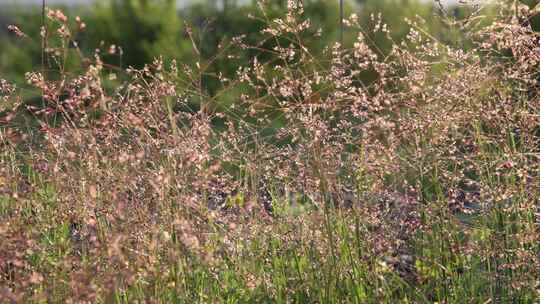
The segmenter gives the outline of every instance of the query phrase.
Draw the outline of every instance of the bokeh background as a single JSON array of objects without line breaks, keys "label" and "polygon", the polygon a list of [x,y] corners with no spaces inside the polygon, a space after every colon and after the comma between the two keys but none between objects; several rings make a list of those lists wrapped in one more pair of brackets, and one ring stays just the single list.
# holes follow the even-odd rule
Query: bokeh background
[{"label": "bokeh background", "polygon": [[[83,56],[92,56],[96,49],[101,49],[103,59],[107,64],[121,68],[131,67],[140,68],[157,56],[162,56],[166,61],[174,59],[180,62],[198,62],[202,64],[211,60],[213,69],[226,75],[234,74],[238,67],[243,65],[242,58],[252,58],[252,54],[237,52],[237,58],[233,61],[223,58],[217,59],[218,45],[244,33],[253,42],[261,41],[260,31],[265,23],[254,0],[197,0],[187,1],[165,0],[47,0],[48,7],[63,9],[75,24],[74,16],[80,16],[87,26],[77,34],[76,40]],[[0,76],[24,88],[24,73],[38,69],[41,63],[41,41],[39,34],[41,23],[41,0],[0,0]],[[369,15],[381,13],[390,28],[394,39],[398,41],[408,33],[408,27],[404,20],[419,17],[425,19],[425,27],[443,41],[466,46],[466,41],[455,28],[450,28],[437,16],[444,13],[450,18],[458,19],[468,15],[470,11],[475,9],[473,5],[466,5],[450,0],[441,1],[444,7],[442,11],[436,1],[424,0],[345,0],[345,15],[358,14],[367,34],[374,23]],[[313,52],[322,52],[325,48],[340,39],[339,1],[321,0],[305,0],[306,15],[323,34],[309,42]],[[286,0],[267,1],[269,8],[267,18],[279,17],[286,12]],[[390,43],[382,37],[369,37],[381,52],[389,51]],[[17,25],[28,37],[20,40],[6,29],[9,24]],[[344,46],[351,46],[357,34],[344,30]],[[214,84],[210,80],[203,84],[211,95]],[[523,2],[532,6],[538,0],[524,0]],[[111,46],[117,48],[115,54],[108,55]],[[538,17],[532,22],[536,28],[540,23]],[[73,60],[71,68],[76,68],[80,62]],[[201,52],[194,52],[193,41]],[[189,37],[188,32],[192,33],[193,43]],[[479,6],[487,3],[477,1]]]}]

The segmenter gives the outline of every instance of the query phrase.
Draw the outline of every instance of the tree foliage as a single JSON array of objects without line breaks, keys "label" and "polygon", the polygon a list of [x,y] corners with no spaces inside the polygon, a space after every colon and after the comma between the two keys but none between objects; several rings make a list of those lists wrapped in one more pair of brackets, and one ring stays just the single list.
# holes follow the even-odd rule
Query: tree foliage
[{"label": "tree foliage", "polygon": [[102,41],[122,47],[121,64],[129,66],[140,67],[149,62],[155,57],[162,56],[166,59],[181,59],[188,51],[189,45],[183,35],[184,28],[180,17],[177,13],[176,0],[159,0],[155,1],[141,0],[114,0],[108,3],[102,2],[97,4],[89,17],[88,44],[97,45]]}]

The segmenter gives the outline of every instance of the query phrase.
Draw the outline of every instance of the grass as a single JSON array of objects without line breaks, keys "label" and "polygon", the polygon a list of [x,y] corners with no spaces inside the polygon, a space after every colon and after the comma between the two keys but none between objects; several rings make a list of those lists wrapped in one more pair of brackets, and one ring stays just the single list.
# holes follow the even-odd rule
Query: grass
[{"label": "grass", "polygon": [[[270,55],[268,61],[251,60],[253,65],[240,69],[235,79],[224,81],[222,90],[211,98],[197,85],[205,71],[194,63],[191,71],[157,59],[141,71],[126,71],[117,89],[107,90],[108,71],[96,55],[87,70],[64,74],[54,81],[37,73],[27,75],[30,84],[43,96],[43,105],[21,106],[18,90],[5,81],[0,82],[3,103],[0,115],[0,302],[55,303],[456,303],[537,303],[540,295],[540,263],[538,178],[538,72],[533,33],[528,26],[511,23],[516,11],[502,6],[496,23],[462,29],[475,47],[465,51],[444,45],[411,23],[411,34],[389,54],[379,54],[362,34],[351,48],[332,46],[319,63],[309,54],[309,45],[302,44],[303,16],[293,9],[281,22],[268,21],[267,35],[281,48],[257,49]],[[56,38],[69,46],[69,19],[58,12],[49,14],[51,28],[65,26]],[[192,100],[208,100],[209,106],[190,112]],[[220,106],[218,96],[239,102]],[[378,76],[365,81],[363,72]],[[345,24],[356,26],[353,16]],[[512,56],[500,55],[510,49]]]}]

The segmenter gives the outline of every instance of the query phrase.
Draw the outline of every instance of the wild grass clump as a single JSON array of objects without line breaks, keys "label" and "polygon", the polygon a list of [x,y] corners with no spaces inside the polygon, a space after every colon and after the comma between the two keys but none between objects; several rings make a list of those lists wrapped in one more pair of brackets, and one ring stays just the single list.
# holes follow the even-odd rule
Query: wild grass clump
[{"label": "wild grass clump", "polygon": [[[289,13],[281,19],[268,20],[263,9],[258,17],[267,21],[266,40],[255,46],[244,43],[241,36],[223,45],[218,57],[253,50],[266,55],[253,57],[249,66],[239,67],[236,76],[208,73],[211,62],[178,63],[157,59],[142,69],[116,70],[100,59],[103,52],[115,53],[114,46],[84,58],[72,41],[73,32],[84,29],[78,17],[74,22],[59,11],[49,11],[48,68],[25,75],[38,97],[29,103],[21,90],[5,80],[0,80],[0,299],[5,302],[232,303],[274,302],[285,303],[397,303],[536,303],[540,295],[540,212],[539,208],[540,104],[538,93],[539,62],[538,35],[521,21],[528,11],[501,3],[497,15],[488,22],[480,15],[454,24],[473,47],[465,49],[443,43],[422,27],[422,20],[408,20],[411,30],[405,41],[392,41],[391,30],[373,15],[373,30],[361,29],[354,14],[344,23],[359,34],[354,46],[329,45],[324,56],[315,58],[303,41],[304,32],[313,30],[302,14],[302,5],[289,0]],[[385,54],[368,40],[373,33],[387,35],[394,48]],[[203,80],[209,76],[219,80],[221,87],[215,94],[206,93]]]}]

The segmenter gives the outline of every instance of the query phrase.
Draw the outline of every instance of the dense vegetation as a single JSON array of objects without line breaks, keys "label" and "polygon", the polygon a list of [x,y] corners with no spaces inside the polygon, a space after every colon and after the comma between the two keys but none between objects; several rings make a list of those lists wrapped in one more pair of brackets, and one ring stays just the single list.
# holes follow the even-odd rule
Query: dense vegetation
[{"label": "dense vegetation", "polygon": [[[38,15],[26,16],[11,31],[10,43],[0,51],[0,302],[59,303],[69,302],[110,303],[154,302],[159,303],[536,303],[540,297],[540,153],[539,38],[534,21],[540,10],[535,4],[504,0],[485,7],[456,10],[457,14],[413,1],[358,1],[365,9],[346,18],[344,44],[338,43],[337,7],[318,1],[272,3],[255,6],[193,6],[189,15],[176,15],[173,1],[119,1],[95,6],[92,14],[75,18],[57,9],[46,10],[47,25],[40,40]],[[396,14],[398,2],[407,8]]]}]

